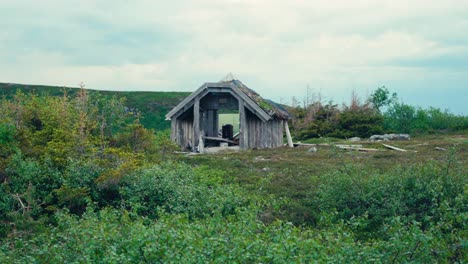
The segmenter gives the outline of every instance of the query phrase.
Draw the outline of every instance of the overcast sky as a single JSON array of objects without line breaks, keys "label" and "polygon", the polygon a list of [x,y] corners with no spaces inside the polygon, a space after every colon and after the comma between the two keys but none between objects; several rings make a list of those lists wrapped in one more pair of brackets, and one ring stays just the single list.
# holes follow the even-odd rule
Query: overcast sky
[{"label": "overcast sky", "polygon": [[286,103],[290,102],[292,96],[303,98],[309,85],[311,92],[321,93],[324,98],[338,103],[349,101],[352,90],[364,97],[376,88],[383,85],[396,92],[405,103],[426,107],[434,106],[460,113],[468,114],[468,0],[426,0],[358,1],[241,0],[101,1],[48,1],[0,0],[0,82],[77,86],[82,80],[88,88],[113,90],[193,91],[205,82],[218,81],[230,72],[248,86],[267,98]]}]

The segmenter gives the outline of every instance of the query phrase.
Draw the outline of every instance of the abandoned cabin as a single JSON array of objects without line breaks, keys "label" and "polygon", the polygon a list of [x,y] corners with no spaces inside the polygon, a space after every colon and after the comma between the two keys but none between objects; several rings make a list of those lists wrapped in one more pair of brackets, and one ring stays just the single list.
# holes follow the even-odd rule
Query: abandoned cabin
[{"label": "abandoned cabin", "polygon": [[[206,83],[186,98],[166,115],[166,119],[171,121],[171,139],[184,149],[202,152],[205,148],[214,147],[238,146],[241,150],[257,148],[272,148],[283,146],[283,135],[285,131],[289,142],[292,147],[288,125],[289,113],[281,106],[269,100],[264,99],[257,93],[246,86],[238,80],[233,79]],[[225,113],[230,113],[233,118],[228,122],[224,119],[220,121],[220,117]]]}]

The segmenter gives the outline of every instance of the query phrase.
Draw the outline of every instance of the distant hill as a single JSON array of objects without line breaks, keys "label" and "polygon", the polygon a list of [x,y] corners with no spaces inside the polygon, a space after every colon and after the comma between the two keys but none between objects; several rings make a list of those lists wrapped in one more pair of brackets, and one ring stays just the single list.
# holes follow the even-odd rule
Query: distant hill
[{"label": "distant hill", "polygon": [[[143,117],[141,121],[146,128],[154,129],[157,131],[170,128],[170,122],[165,120],[165,114],[167,113],[187,96],[191,93],[185,92],[148,92],[136,91],[132,92],[110,91],[105,91],[86,89],[92,93],[97,93],[109,96],[115,95],[119,98],[124,97],[127,99],[127,107],[134,109],[137,109],[142,113]],[[63,95],[63,91],[66,90],[71,95],[75,94],[78,90],[78,88],[70,87],[46,86],[40,85],[31,85],[7,83],[0,83],[0,96],[4,96],[11,99],[18,89],[26,93],[34,92],[38,95],[45,95],[58,96]]]}]

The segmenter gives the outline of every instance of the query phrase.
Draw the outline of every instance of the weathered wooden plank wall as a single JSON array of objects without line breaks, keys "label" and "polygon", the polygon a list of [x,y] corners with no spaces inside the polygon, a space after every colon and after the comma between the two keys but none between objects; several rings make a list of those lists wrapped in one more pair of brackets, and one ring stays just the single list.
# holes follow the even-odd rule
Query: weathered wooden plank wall
[{"label": "weathered wooden plank wall", "polygon": [[183,147],[185,147],[188,145],[192,145],[193,134],[193,120],[191,119],[185,119],[177,121],[178,125],[177,141],[176,139],[177,144]]},{"label": "weathered wooden plank wall", "polygon": [[261,120],[255,115],[250,112],[251,111],[246,110],[247,126],[248,139],[246,140],[249,148],[273,148],[278,147],[283,145],[283,120],[272,120],[265,122]]},{"label": "weathered wooden plank wall", "polygon": [[204,110],[202,116],[201,127],[205,132],[205,136],[216,137],[218,136],[218,122],[219,124],[217,110]]}]

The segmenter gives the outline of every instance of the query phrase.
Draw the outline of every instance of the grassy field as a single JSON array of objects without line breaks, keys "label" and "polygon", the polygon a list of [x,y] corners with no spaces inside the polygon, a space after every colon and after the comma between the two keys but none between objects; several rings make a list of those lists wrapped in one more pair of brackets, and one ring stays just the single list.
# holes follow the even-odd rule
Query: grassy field
[{"label": "grassy field", "polygon": [[[134,109],[138,109],[141,113],[143,117],[141,121],[145,127],[158,131],[170,128],[170,122],[165,120],[165,115],[175,106],[187,96],[191,93],[184,92],[141,92],[139,91],[133,92],[88,90],[92,93],[96,93],[107,96],[115,96],[119,98],[125,97],[127,102],[127,107]],[[61,96],[65,90],[70,95],[74,95],[78,90],[77,88],[50,86],[0,83],[0,95],[11,99],[19,89],[20,90],[25,93],[35,93],[39,95],[45,94],[55,96]]]},{"label": "grassy field", "polygon": [[[353,144],[359,144],[366,148],[378,148],[379,152],[362,152],[342,150],[332,146],[317,146],[318,152],[308,152],[310,147],[299,147],[291,149],[286,147],[270,150],[250,150],[245,152],[210,155],[181,156],[180,159],[197,166],[203,165],[224,171],[229,181],[238,183],[253,192],[259,192],[259,186],[263,186],[261,192],[290,200],[288,206],[279,211],[272,212],[271,219],[278,217],[299,224],[310,224],[315,220],[311,218],[311,211],[315,209],[309,207],[309,202],[316,186],[318,178],[333,172],[345,171],[352,167],[363,172],[363,175],[371,173],[382,174],[395,169],[413,167],[432,162],[444,166],[454,166],[464,172],[468,171],[468,133],[462,134],[424,136],[413,138],[408,141],[376,142],[363,141],[350,143],[339,139],[329,139],[315,140],[314,143]],[[381,144],[384,143],[407,150],[407,152],[401,152],[387,149]],[[447,150],[439,150],[435,147],[446,149]]]}]

